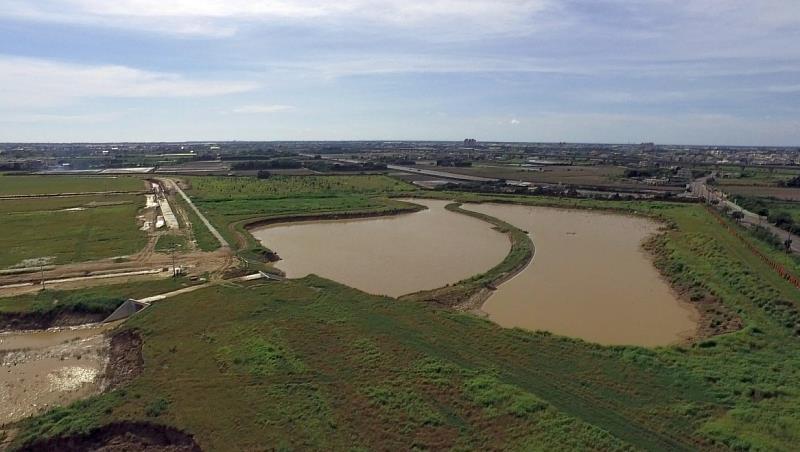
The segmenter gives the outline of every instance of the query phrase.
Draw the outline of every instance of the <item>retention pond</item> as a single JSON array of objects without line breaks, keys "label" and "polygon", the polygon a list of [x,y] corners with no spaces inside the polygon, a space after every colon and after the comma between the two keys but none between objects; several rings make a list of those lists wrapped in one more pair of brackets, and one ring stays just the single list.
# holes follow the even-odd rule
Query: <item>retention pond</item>
[{"label": "retention pond", "polygon": [[411,202],[427,206],[427,210],[395,216],[351,220],[287,223],[252,230],[252,234],[266,246],[279,254],[282,259],[275,265],[290,278],[299,278],[313,273],[374,294],[397,296],[447,285],[486,271],[502,261],[511,248],[509,239],[481,220],[445,210],[448,201],[411,199]]},{"label": "retention pond", "polygon": [[698,315],[691,307],[681,302],[655,268],[641,243],[659,231],[659,224],[644,218],[592,211],[559,209],[513,205],[482,204],[464,206],[464,208],[498,218],[529,232],[536,248],[533,262],[517,276],[500,286],[481,308],[493,321],[504,326],[547,331],[603,344],[655,346],[681,342],[695,333]]},{"label": "retention pond", "polygon": [[[529,232],[536,247],[534,261],[518,275],[501,285],[488,299],[482,309],[490,319],[503,326],[547,331],[603,344],[656,346],[680,342],[696,332],[697,313],[680,301],[654,267],[641,245],[646,238],[658,232],[659,225],[647,219],[601,212],[495,204],[466,204],[464,208],[496,217]],[[428,210],[398,216],[348,220],[288,223],[255,229],[252,235],[283,258],[275,265],[292,279],[314,273],[371,293],[397,296],[447,285],[483,272],[502,261],[510,249],[509,239],[483,221],[443,209],[449,201],[415,200],[408,201],[426,205]]]}]

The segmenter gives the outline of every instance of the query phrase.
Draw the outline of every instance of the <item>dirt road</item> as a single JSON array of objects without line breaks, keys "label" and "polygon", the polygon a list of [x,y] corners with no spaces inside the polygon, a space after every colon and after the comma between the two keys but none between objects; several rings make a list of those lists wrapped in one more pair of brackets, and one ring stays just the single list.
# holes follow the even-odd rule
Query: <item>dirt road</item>
[{"label": "dirt road", "polygon": [[160,179],[160,181],[169,188],[177,191],[190,207],[219,242],[223,248],[230,248],[230,246],[224,238],[208,220],[174,180],[165,178]]}]

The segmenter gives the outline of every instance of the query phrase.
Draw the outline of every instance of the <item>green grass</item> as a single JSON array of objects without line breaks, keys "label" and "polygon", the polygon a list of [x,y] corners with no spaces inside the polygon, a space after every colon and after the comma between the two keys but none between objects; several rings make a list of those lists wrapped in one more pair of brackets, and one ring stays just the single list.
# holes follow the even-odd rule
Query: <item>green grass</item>
[{"label": "green grass", "polygon": [[163,253],[168,253],[174,250],[176,252],[182,252],[189,251],[189,245],[185,236],[174,234],[166,234],[160,236],[156,244],[155,251]]},{"label": "green grass", "polygon": [[[208,229],[195,212],[183,199],[181,196],[175,196],[169,199],[171,203],[180,205],[183,211],[188,217],[188,219],[191,223],[191,234],[199,249],[203,251],[214,251],[220,247],[220,243]],[[181,220],[181,215],[177,215],[180,222]]]},{"label": "green grass", "polygon": [[259,179],[251,177],[195,177],[187,178],[191,187],[188,192],[194,200],[208,201],[215,200],[246,199],[271,199],[289,197],[327,197],[357,194],[368,195],[399,191],[408,191],[412,187],[405,183],[385,176],[369,175],[358,175],[354,176],[274,176],[268,179]]},{"label": "green grass", "polygon": [[800,441],[800,293],[721,227],[705,207],[695,204],[579,200],[551,198],[431,193],[425,196],[451,196],[461,202],[499,201],[552,206],[603,209],[660,218],[670,228],[651,244],[659,267],[674,285],[687,289],[697,300],[710,295],[721,300],[729,314],[742,318],[744,329],[689,345],[656,348],[606,347],[548,334],[502,328],[488,321],[427,303],[372,296],[314,276],[281,282],[216,285],[159,303],[125,324],[144,335],[144,373],[129,386],[21,423],[16,445],[37,438],[89,429],[107,422],[130,419],[153,419],[191,432],[204,450],[254,449],[267,444],[277,449],[401,449],[622,450],[632,448],[654,450],[793,450]]},{"label": "green grass", "polygon": [[[131,254],[140,250],[146,243],[145,233],[139,230],[136,217],[143,204],[143,197],[135,195],[107,195],[102,197],[84,197],[49,199],[13,200],[0,200],[0,230],[4,231],[0,237],[0,268],[16,265],[27,259],[50,257],[53,264],[58,264]],[[78,211],[64,211],[68,208],[84,208]]]},{"label": "green grass", "polygon": [[735,196],[734,201],[742,207],[757,214],[764,214],[768,215],[780,212],[787,212],[793,219],[796,224],[800,224],[800,202],[795,202],[783,200],[745,196]]},{"label": "green grass", "polygon": [[[696,406],[704,414],[713,398],[702,390],[702,382],[668,366],[655,364],[648,368],[626,359],[620,352],[546,335],[503,329],[484,320],[421,304],[368,295],[319,278],[309,277],[301,280],[244,287],[215,287],[157,304],[127,325],[145,335],[145,373],[120,395],[116,392],[95,399],[100,406],[115,405],[95,423],[145,417],[153,400],[168,399],[169,409],[158,420],[191,431],[205,450],[247,449],[263,443],[295,448],[340,449],[353,447],[398,449],[455,447],[477,449],[540,444],[545,449],[589,448],[624,449],[627,444],[655,447],[691,445],[697,419],[678,414],[672,406]],[[61,417],[51,426],[59,430],[72,422],[72,417]],[[48,427],[39,422],[34,428],[37,435],[48,436]],[[86,413],[76,419],[76,428],[83,428]],[[24,423],[22,439],[28,430]]]},{"label": "green grass", "polygon": [[415,192],[416,187],[385,176],[371,175],[347,175],[343,176],[275,176],[265,180],[248,177],[190,177],[185,179],[191,187],[186,190],[187,194],[227,241],[240,249],[245,250],[257,245],[241,227],[248,221],[262,219],[288,217],[299,215],[322,215],[345,212],[384,212],[389,210],[410,209],[400,203],[386,199],[387,195]]},{"label": "green grass", "polygon": [[20,176],[0,175],[0,196],[44,194],[72,193],[118,191],[143,191],[145,187],[141,179],[133,177],[83,176]]}]

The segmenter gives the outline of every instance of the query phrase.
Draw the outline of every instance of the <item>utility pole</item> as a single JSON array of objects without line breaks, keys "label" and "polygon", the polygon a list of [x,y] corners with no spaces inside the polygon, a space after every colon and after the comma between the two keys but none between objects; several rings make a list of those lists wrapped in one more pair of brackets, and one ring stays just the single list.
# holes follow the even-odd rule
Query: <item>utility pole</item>
[{"label": "utility pole", "polygon": [[176,264],[175,255],[175,246],[173,245],[170,249],[172,260],[172,266],[173,278],[177,276]]}]

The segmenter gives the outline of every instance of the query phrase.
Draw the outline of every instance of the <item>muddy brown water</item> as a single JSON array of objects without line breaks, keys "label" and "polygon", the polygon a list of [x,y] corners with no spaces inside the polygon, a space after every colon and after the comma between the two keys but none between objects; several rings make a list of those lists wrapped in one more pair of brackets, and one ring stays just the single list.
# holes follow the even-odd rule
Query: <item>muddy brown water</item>
[{"label": "muddy brown water", "polygon": [[109,340],[102,334],[117,325],[106,324],[87,328],[58,329],[42,331],[28,331],[0,333],[0,401],[0,425],[13,422],[56,406],[61,406],[97,393],[102,389],[102,375],[108,359]]},{"label": "muddy brown water", "polygon": [[463,207],[498,218],[530,233],[536,249],[533,262],[517,276],[501,285],[481,308],[490,319],[503,326],[547,331],[603,344],[656,346],[679,342],[695,333],[698,317],[696,311],[680,301],[652,264],[651,260],[641,245],[646,238],[658,232],[659,225],[647,219],[622,215],[586,211],[510,205],[474,204]]},{"label": "muddy brown water", "polygon": [[408,201],[427,206],[428,210],[395,216],[366,219],[290,223],[256,229],[251,232],[263,245],[277,252],[282,259],[275,265],[291,278],[302,277],[313,273],[374,294],[397,296],[423,290],[438,288],[486,271],[502,261],[510,249],[509,239],[481,220],[445,210],[448,201],[414,199]]}]

